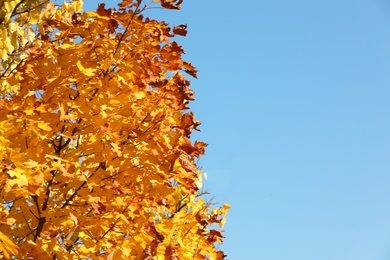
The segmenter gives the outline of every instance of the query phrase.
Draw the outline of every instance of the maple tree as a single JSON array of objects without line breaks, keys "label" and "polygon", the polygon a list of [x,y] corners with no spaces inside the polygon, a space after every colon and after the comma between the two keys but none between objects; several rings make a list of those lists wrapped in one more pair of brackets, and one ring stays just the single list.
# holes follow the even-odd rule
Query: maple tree
[{"label": "maple tree", "polygon": [[223,238],[222,230],[229,205],[214,207],[201,196],[202,172],[194,161],[204,153],[206,143],[190,140],[191,131],[197,130],[200,123],[188,109],[188,102],[195,99],[186,75],[196,77],[196,69],[182,58],[185,50],[172,38],[187,35],[186,25],[169,27],[167,23],[144,17],[145,10],[156,3],[166,9],[180,9],[182,0],[162,0],[149,3],[139,0],[121,0],[116,11],[99,3],[96,12],[83,12],[83,0],[65,2],[60,6],[47,0],[0,0],[0,58],[1,62],[0,83],[0,153],[2,160],[0,164],[0,256],[9,259],[224,259],[224,253],[217,249]]}]

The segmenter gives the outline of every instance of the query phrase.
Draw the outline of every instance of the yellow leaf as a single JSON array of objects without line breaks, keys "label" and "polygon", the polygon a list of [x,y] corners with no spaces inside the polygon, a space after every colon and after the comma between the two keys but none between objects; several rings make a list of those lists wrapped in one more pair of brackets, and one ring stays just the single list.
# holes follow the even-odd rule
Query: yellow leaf
[{"label": "yellow leaf", "polygon": [[33,108],[29,108],[25,110],[26,115],[33,115],[34,113],[34,109]]},{"label": "yellow leaf", "polygon": [[4,6],[6,11],[9,12],[13,11],[13,10],[16,6],[18,4],[17,2],[19,1],[5,1]]},{"label": "yellow leaf", "polygon": [[10,259],[11,257],[12,256],[16,256],[18,253],[18,246],[17,246],[5,235],[1,232],[0,233],[0,250],[4,255],[6,259]]},{"label": "yellow leaf", "polygon": [[83,0],[77,0],[79,1],[74,1],[73,3],[74,7],[74,11],[77,13],[78,13],[82,12],[83,6]]},{"label": "yellow leaf", "polygon": [[112,148],[113,146],[113,150],[116,154],[117,152],[118,157],[121,157],[122,155],[121,148],[115,143],[111,143]]},{"label": "yellow leaf", "polygon": [[136,99],[141,99],[145,97],[145,95],[146,97],[145,92],[136,92],[133,94]]},{"label": "yellow leaf", "polygon": [[39,185],[41,185],[44,181],[44,173],[42,172],[40,172],[36,177],[34,180],[35,183]]},{"label": "yellow leaf", "polygon": [[38,122],[38,128],[39,128],[46,131],[51,131],[52,129],[49,125],[48,127],[48,123]]},{"label": "yellow leaf", "polygon": [[131,245],[129,240],[125,240],[121,247],[122,252],[125,257],[128,257],[130,255],[131,251]]},{"label": "yellow leaf", "polygon": [[96,136],[95,135],[91,135],[89,139],[90,144],[91,143],[95,143],[97,140]]},{"label": "yellow leaf", "polygon": [[17,28],[17,23],[15,22],[10,22],[8,25],[8,30],[11,32],[9,33],[13,33]]},{"label": "yellow leaf", "polygon": [[29,161],[22,163],[28,168],[35,168],[39,166],[39,165],[36,161],[30,160]]},{"label": "yellow leaf", "polygon": [[6,223],[8,225],[12,225],[17,221],[13,218],[7,218]]},{"label": "yellow leaf", "polygon": [[95,74],[96,69],[88,68],[84,68],[83,65],[82,66],[80,59],[76,64],[80,71],[86,76],[94,76]]},{"label": "yellow leaf", "polygon": [[28,37],[28,41],[30,42],[33,42],[35,39],[35,33],[33,29],[31,28],[28,29],[28,35],[27,33]]},{"label": "yellow leaf", "polygon": [[15,168],[17,169],[7,171],[10,177],[14,177],[14,179],[9,180],[8,183],[11,187],[16,184],[21,188],[21,187],[29,185],[28,184],[28,180],[25,174],[25,171],[19,168]]},{"label": "yellow leaf", "polygon": [[224,203],[224,204],[223,208],[226,209],[226,210],[231,208],[231,205],[227,203]]},{"label": "yellow leaf", "polygon": [[15,48],[14,47],[10,41],[6,41],[9,40],[9,38],[6,38],[5,45],[6,43],[6,49],[8,54],[12,53],[13,52]]},{"label": "yellow leaf", "polygon": [[64,105],[60,103],[58,105],[60,112],[60,118],[61,122],[63,120],[67,120],[72,119],[72,116],[68,115],[67,114],[67,113],[64,108]]},{"label": "yellow leaf", "polygon": [[20,177],[25,171],[19,168],[14,168],[16,169],[8,170],[7,172],[10,177],[13,177],[20,178]]}]

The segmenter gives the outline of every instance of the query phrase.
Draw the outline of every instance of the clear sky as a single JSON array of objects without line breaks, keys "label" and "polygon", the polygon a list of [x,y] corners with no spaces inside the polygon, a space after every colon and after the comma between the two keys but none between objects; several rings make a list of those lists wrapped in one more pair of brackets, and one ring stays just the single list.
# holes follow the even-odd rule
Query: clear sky
[{"label": "clear sky", "polygon": [[[385,0],[330,0],[324,1],[302,0],[276,0],[270,1],[256,0],[238,1],[228,0],[196,1],[184,0],[182,11],[172,11],[155,9],[147,12],[153,17],[170,21],[171,26],[188,23],[188,37],[177,39],[187,52],[186,58],[199,69],[199,79],[191,81],[198,98],[191,106],[201,123],[202,132],[193,137],[209,143],[206,155],[198,163],[208,174],[206,186],[219,203],[227,202],[232,205],[225,228],[227,237],[222,248],[231,260],[249,259],[282,260],[390,260],[390,18],[390,3]],[[87,9],[96,9],[97,1],[86,0]],[[119,1],[104,1],[111,5]]]}]

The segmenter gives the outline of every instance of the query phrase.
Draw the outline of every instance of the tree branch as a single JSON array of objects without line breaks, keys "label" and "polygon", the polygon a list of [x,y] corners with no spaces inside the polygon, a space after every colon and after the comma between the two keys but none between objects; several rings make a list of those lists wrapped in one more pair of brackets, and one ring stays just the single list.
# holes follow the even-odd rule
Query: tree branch
[{"label": "tree branch", "polygon": [[17,4],[13,11],[12,15],[10,16],[14,17],[13,16],[28,12],[30,12],[35,9],[49,2],[51,0],[47,0],[43,2],[29,8],[24,10],[18,11],[15,10],[25,1],[23,0],[21,2]]},{"label": "tree branch", "polygon": [[[75,197],[80,190],[87,184],[87,181],[84,181],[73,193],[65,202],[61,207],[62,208],[66,207]],[[92,177],[99,169],[103,167],[104,163],[102,162],[101,162],[94,172],[88,177],[88,179]]]},{"label": "tree branch", "polygon": [[125,30],[118,41],[118,42],[114,50],[113,56],[114,58],[119,48],[120,44],[123,40],[133,20],[136,15],[142,12],[145,8],[145,7],[141,10],[139,10],[139,9],[141,2],[139,2],[139,3],[134,11],[132,16],[125,29]]},{"label": "tree branch", "polygon": [[[110,228],[99,238],[98,242],[102,239],[113,229],[120,218],[121,217],[118,217]],[[129,203],[122,212],[122,214],[128,209],[131,203]],[[134,201],[134,198],[133,199]]]}]

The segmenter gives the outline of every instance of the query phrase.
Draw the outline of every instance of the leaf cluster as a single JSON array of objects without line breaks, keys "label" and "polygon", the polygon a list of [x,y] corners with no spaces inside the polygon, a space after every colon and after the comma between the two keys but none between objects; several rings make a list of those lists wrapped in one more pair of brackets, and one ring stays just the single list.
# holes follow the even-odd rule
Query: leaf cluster
[{"label": "leaf cluster", "polygon": [[[205,151],[206,143],[190,141],[192,130],[198,130],[200,123],[189,110],[188,103],[195,98],[186,75],[196,77],[197,72],[192,64],[182,59],[185,50],[173,39],[177,35],[185,36],[186,32],[185,24],[170,28],[167,23],[142,16],[153,3],[146,4],[142,1],[124,0],[119,4],[119,9],[106,9],[104,4],[100,4],[95,12],[82,12],[83,0],[66,2],[59,6],[51,2],[39,0],[1,0],[0,5],[0,32],[2,39],[0,46],[1,71],[0,86],[0,199],[0,254],[6,258],[35,259],[223,259],[225,254],[217,249],[223,238],[222,229],[229,204],[215,208],[201,197],[202,173],[195,162]],[[179,9],[182,1],[160,0],[161,7],[171,9]]]}]

